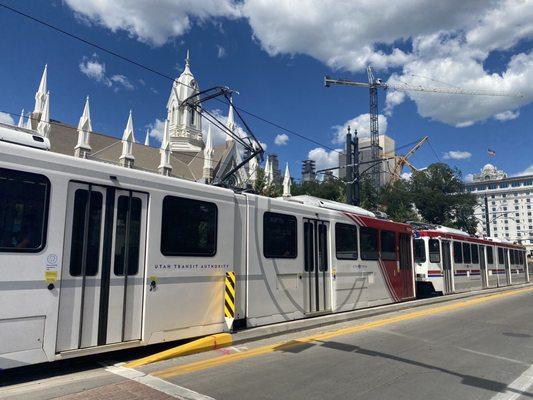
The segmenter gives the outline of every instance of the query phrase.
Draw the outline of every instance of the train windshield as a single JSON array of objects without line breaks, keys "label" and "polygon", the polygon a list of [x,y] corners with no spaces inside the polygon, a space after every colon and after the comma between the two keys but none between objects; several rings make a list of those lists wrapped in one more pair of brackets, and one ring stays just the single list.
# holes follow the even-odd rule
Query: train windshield
[{"label": "train windshield", "polygon": [[424,263],[426,260],[426,254],[425,250],[424,241],[421,239],[415,239],[414,242],[414,254],[415,262],[420,263]]}]

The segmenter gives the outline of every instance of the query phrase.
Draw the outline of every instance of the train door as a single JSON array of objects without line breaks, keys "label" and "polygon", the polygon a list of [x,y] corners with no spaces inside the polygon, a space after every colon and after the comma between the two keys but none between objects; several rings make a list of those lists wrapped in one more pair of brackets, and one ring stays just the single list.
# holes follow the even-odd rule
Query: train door
[{"label": "train door", "polygon": [[304,289],[305,307],[306,313],[313,313],[329,311],[331,307],[330,298],[330,286],[328,258],[328,234],[329,226],[328,222],[318,220],[304,219]]},{"label": "train door", "polygon": [[483,288],[487,288],[489,286],[488,283],[487,268],[485,252],[485,246],[483,245],[479,245],[479,252],[480,272],[482,280],[482,286]]},{"label": "train door", "polygon": [[452,267],[450,245],[450,241],[446,240],[441,240],[442,254],[442,262],[444,285],[444,289],[445,293],[452,293],[454,290],[453,272]]},{"label": "train door", "polygon": [[61,287],[58,326],[57,351],[71,350],[131,340],[139,340],[141,336],[142,302],[144,286],[144,251],[146,214],[148,198],[146,194],[82,183],[71,183],[69,187]]},{"label": "train door", "polygon": [[399,236],[400,265],[399,263],[402,283],[402,299],[410,298],[414,296],[413,287],[413,261],[411,253],[411,235],[400,233]]},{"label": "train door", "polygon": [[509,285],[512,283],[511,276],[510,266],[509,257],[509,249],[505,248],[504,251],[504,258],[505,274],[507,281],[507,285]]}]

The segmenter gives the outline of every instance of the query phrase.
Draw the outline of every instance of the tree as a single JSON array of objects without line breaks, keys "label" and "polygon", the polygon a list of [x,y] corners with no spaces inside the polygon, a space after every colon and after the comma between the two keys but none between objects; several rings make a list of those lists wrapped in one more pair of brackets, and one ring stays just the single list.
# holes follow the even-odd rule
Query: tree
[{"label": "tree", "polygon": [[379,195],[378,191],[374,186],[371,178],[367,175],[361,179],[359,188],[360,192],[360,207],[369,210],[377,210],[379,202]]},{"label": "tree", "polygon": [[380,210],[384,211],[392,220],[399,222],[416,221],[420,219],[413,206],[413,194],[410,189],[410,182],[404,179],[400,179],[386,185],[380,189],[379,196]]},{"label": "tree", "polygon": [[293,196],[300,195],[308,195],[338,202],[346,202],[345,183],[339,180],[330,180],[321,182],[317,181],[302,182],[298,184],[294,184],[291,189],[291,191]]},{"label": "tree", "polygon": [[410,181],[410,190],[414,204],[422,217],[426,222],[435,224],[448,226],[466,230],[471,233],[475,232],[474,215],[474,207],[476,203],[476,199],[474,195],[464,192],[464,185],[462,181],[460,172],[451,168],[446,164],[442,163],[436,163],[431,165],[425,170],[414,172]]}]

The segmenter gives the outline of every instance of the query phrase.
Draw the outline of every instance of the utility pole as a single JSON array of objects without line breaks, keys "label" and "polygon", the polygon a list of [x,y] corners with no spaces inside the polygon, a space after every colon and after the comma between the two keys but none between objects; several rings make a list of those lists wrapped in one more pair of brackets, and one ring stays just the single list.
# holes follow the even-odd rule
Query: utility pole
[{"label": "utility pole", "polygon": [[351,129],[349,125],[347,129],[346,140],[346,147],[345,151],[346,159],[346,199],[348,204],[353,205],[354,203],[354,193],[353,189],[354,181],[353,167],[352,150],[353,145],[352,144],[352,139],[350,131]]},{"label": "utility pole", "polygon": [[347,203],[349,204],[358,206],[360,202],[359,162],[358,139],[356,129],[354,132],[354,138],[352,139],[351,129],[348,125],[348,131],[346,135],[346,146],[345,150],[346,158],[346,193]]}]

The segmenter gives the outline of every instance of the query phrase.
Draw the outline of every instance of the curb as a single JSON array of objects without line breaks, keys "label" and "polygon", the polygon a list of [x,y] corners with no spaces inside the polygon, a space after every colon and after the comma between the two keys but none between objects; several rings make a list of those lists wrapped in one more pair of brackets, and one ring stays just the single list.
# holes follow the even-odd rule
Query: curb
[{"label": "curb", "polygon": [[232,334],[228,333],[220,333],[197,339],[185,344],[127,363],[123,367],[132,368],[181,356],[189,355],[247,342],[264,339],[307,329],[311,329],[364,318],[436,304],[488,294],[508,291],[526,287],[533,286],[533,282],[515,285],[464,292],[424,299],[413,300],[358,310],[320,316],[246,329]]},{"label": "curb", "polygon": [[125,364],[124,367],[129,368],[133,368],[160,361],[166,360],[172,358],[213,350],[218,348],[230,346],[232,343],[232,335],[228,333],[221,333],[197,339],[182,345],[139,359],[130,362]]}]

